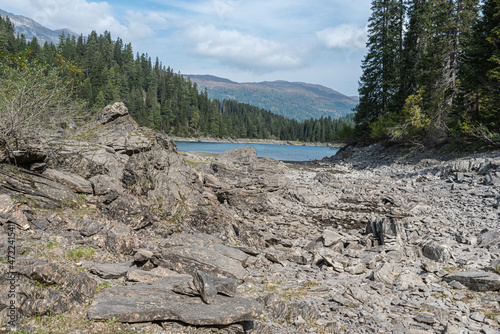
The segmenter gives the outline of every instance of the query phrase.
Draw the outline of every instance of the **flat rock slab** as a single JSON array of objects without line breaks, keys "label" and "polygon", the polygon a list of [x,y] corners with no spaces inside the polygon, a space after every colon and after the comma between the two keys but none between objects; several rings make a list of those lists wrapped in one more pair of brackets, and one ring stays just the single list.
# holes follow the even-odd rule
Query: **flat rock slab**
[{"label": "flat rock slab", "polygon": [[72,190],[77,193],[81,193],[92,194],[93,190],[92,184],[90,182],[79,175],[67,172],[52,169],[48,169],[43,172],[43,175],[57,182],[66,186]]},{"label": "flat rock slab", "polygon": [[165,278],[168,275],[163,275],[158,273],[137,269],[132,269],[127,272],[127,279],[130,281],[149,284],[152,284],[161,280]]},{"label": "flat rock slab", "polygon": [[104,320],[115,318],[116,321],[133,323],[138,322],[161,321],[180,321],[192,325],[200,326],[207,325],[225,325],[245,321],[251,321],[257,318],[262,314],[263,308],[258,302],[238,297],[232,298],[216,295],[213,304],[207,305],[198,297],[193,297],[177,294],[172,291],[174,285],[185,284],[193,278],[188,275],[178,275],[180,276],[169,277],[152,285],[140,284],[129,286],[117,286],[105,290],[96,297],[89,308],[88,315],[89,319]]},{"label": "flat rock slab", "polygon": [[121,277],[125,277],[130,269],[131,263],[105,264],[94,263],[89,261],[88,263],[87,261],[82,264],[91,271],[90,272],[99,276],[105,279],[115,279]]},{"label": "flat rock slab", "polygon": [[184,247],[173,247],[167,248],[162,251],[162,257],[157,264],[180,273],[186,274],[195,275],[198,270],[204,271],[211,276],[235,278],[240,279],[244,278],[247,273],[239,261],[224,255],[213,248],[203,247]]},{"label": "flat rock slab", "polygon": [[468,287],[469,289],[477,291],[493,291],[500,290],[500,276],[494,273],[481,271],[468,271],[464,272],[459,272],[445,276],[444,280],[448,282],[455,281],[459,282]]}]

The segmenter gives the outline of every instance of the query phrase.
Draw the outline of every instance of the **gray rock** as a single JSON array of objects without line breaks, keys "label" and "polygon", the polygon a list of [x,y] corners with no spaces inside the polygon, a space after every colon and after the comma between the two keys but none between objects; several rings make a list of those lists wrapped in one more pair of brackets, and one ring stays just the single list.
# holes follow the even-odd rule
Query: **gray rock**
[{"label": "gray rock", "polygon": [[165,278],[166,276],[162,274],[156,273],[151,271],[147,271],[138,269],[129,269],[126,276],[129,281],[137,282],[141,283],[152,284],[161,280]]},{"label": "gray rock", "polygon": [[103,227],[99,222],[87,219],[85,219],[79,226],[78,230],[82,236],[89,237],[94,235],[98,233]]},{"label": "gray rock", "polygon": [[450,259],[450,253],[446,244],[428,243],[430,244],[425,245],[422,250],[422,254],[426,257],[434,261],[442,263],[448,263]]},{"label": "gray rock", "polygon": [[326,247],[330,247],[340,242],[342,242],[343,238],[344,237],[335,231],[328,229],[322,232],[323,244]]},{"label": "gray rock", "polygon": [[425,285],[423,281],[422,282],[422,278],[415,273],[411,272],[403,272],[395,279],[394,284],[401,290],[412,290],[416,288],[425,287]]},{"label": "gray rock", "polygon": [[120,322],[176,321],[198,326],[207,325],[226,325],[243,321],[253,321],[262,314],[262,306],[255,301],[237,297],[231,298],[217,295],[213,303],[209,305],[203,302],[200,298],[181,295],[172,291],[173,286],[191,280],[189,276],[168,277],[152,285],[139,284],[131,286],[116,286],[105,290],[96,297],[89,308],[88,315],[91,319],[100,320],[115,319]]},{"label": "gray rock", "polygon": [[19,229],[26,230],[30,228],[26,215],[23,212],[19,210],[15,210],[8,213],[0,213],[0,218],[4,219],[5,220],[5,224],[13,224],[17,225]]},{"label": "gray rock", "polygon": [[24,197],[31,199],[39,206],[43,208],[48,208],[52,209],[61,207],[64,204],[75,200],[75,194],[71,189],[42,175],[20,168],[15,172],[4,164],[0,164],[0,192],[11,196]]},{"label": "gray rock", "polygon": [[0,194],[0,213],[6,213],[12,210],[14,206],[14,202],[9,195],[5,194]]},{"label": "gray rock", "polygon": [[422,323],[431,325],[437,322],[436,318],[435,318],[434,314],[427,312],[421,312],[423,313],[419,313],[414,319],[416,321]]},{"label": "gray rock", "polygon": [[483,322],[485,318],[485,314],[481,312],[475,312],[470,315],[470,317],[471,319],[476,321],[479,322]]},{"label": "gray rock", "polygon": [[244,278],[248,272],[242,267],[241,263],[214,250],[202,247],[197,247],[181,246],[167,248],[162,251],[161,258],[154,259],[155,264],[162,266],[180,273],[186,274],[195,275],[198,270],[205,272],[211,276],[217,276],[235,278]]},{"label": "gray rock", "polygon": [[216,288],[217,292],[218,293],[229,297],[233,297],[236,296],[237,292],[237,287],[243,283],[243,280],[230,278],[212,277],[211,278],[212,282]]},{"label": "gray rock", "polygon": [[460,334],[464,332],[459,328],[458,327],[451,324],[448,324],[445,329],[443,334]]},{"label": "gray rock", "polygon": [[388,217],[390,218],[385,218],[368,223],[366,227],[366,233],[373,233],[374,238],[378,240],[379,245],[385,245],[383,244],[394,245],[404,245],[406,237],[405,230],[399,218],[393,217]]},{"label": "gray rock", "polygon": [[217,294],[217,290],[211,278],[207,274],[202,271],[197,271],[193,278],[193,283],[197,290],[200,294],[203,301],[208,304],[212,304],[214,301]]},{"label": "gray rock", "polygon": [[459,282],[466,286],[470,289],[476,291],[493,291],[500,290],[500,276],[494,273],[481,271],[467,271],[461,272],[454,273],[444,277],[444,280],[448,282],[455,281]]},{"label": "gray rock", "polygon": [[128,115],[128,110],[124,103],[120,102],[114,103],[116,104],[106,106],[101,112],[98,116],[97,119],[100,124],[106,124],[120,117],[122,117]]},{"label": "gray rock", "polygon": [[127,262],[123,263],[113,264],[104,264],[88,262],[85,262],[84,265],[86,267],[90,270],[90,272],[104,279],[114,279],[126,276],[131,264]]},{"label": "gray rock", "polygon": [[134,262],[142,263],[147,261],[151,259],[153,256],[154,255],[152,251],[145,249],[139,249],[135,252],[134,257]]},{"label": "gray rock", "polygon": [[106,234],[105,244],[108,250],[114,253],[119,254],[130,254],[135,246],[135,242],[132,235],[132,231],[130,227],[121,223],[116,223]]},{"label": "gray rock", "polygon": [[96,128],[97,143],[104,146],[110,147],[114,151],[120,154],[125,154],[130,155],[151,150],[156,138],[156,134],[152,130],[145,128],[140,128],[136,122],[128,115],[124,115],[108,123],[103,127]]},{"label": "gray rock", "polygon": [[233,149],[223,152],[217,156],[216,161],[224,164],[228,166],[246,165],[250,165],[257,162],[257,154],[254,148],[248,146],[244,146],[244,147]]},{"label": "gray rock", "polygon": [[95,195],[103,196],[111,194],[116,194],[116,196],[123,194],[125,190],[119,181],[115,178],[108,175],[98,175],[91,178],[90,177],[90,181],[93,187]]},{"label": "gray rock", "polygon": [[[55,264],[34,259],[18,258],[16,262],[15,272],[29,279],[32,284],[20,284],[18,292],[20,296],[25,296],[24,303],[19,304],[19,309],[24,315],[47,314],[53,313],[58,314],[64,313],[72,307],[82,305],[88,298],[92,298],[96,291],[97,285],[96,281],[83,272],[68,270]],[[8,286],[6,291],[0,291],[1,294],[8,291]],[[5,286],[0,285],[0,290]],[[23,282],[19,278],[17,282]]]},{"label": "gray rock", "polygon": [[47,169],[41,174],[57,182],[66,186],[74,192],[79,193],[93,194],[93,188],[91,182],[85,179],[79,175],[71,173],[53,169]]},{"label": "gray rock", "polygon": [[[480,243],[479,245],[486,248],[491,249],[500,249],[500,229],[493,229],[485,232],[479,235]],[[500,201],[500,196],[499,199]]]},{"label": "gray rock", "polygon": [[401,269],[398,265],[388,263],[384,263],[381,267],[373,272],[373,277],[375,281],[381,282],[390,285],[394,284],[396,277],[401,273]]}]

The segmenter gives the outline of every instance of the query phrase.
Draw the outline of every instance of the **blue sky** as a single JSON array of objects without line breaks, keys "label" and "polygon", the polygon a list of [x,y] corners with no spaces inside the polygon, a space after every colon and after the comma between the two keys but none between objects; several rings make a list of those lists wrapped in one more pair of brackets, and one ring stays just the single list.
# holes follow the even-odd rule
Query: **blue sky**
[{"label": "blue sky", "polygon": [[148,53],[153,59],[157,57],[166,65],[184,74],[209,74],[227,78],[239,82],[281,80],[306,82],[324,85],[348,95],[357,95],[358,82],[361,71],[360,65],[365,53],[366,26],[370,13],[370,0],[186,0],[119,1],[93,2],[83,0],[0,0],[0,8],[12,13],[29,17],[52,29],[68,28],[77,33],[86,35],[94,30],[100,33],[109,30],[113,38],[120,37],[127,43],[132,43],[135,52]]}]

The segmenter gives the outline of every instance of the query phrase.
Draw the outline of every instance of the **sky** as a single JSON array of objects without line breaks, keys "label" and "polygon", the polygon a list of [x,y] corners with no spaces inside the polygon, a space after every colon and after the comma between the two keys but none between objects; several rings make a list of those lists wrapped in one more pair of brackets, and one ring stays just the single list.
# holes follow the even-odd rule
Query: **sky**
[{"label": "sky", "polygon": [[68,28],[74,32],[86,36],[93,30],[100,34],[107,30],[115,41],[118,36],[126,43],[132,43],[134,53],[146,53],[154,60],[157,56],[164,65],[184,74],[209,74],[240,82],[252,82],[282,80],[320,84],[350,96],[357,95],[358,83],[361,72],[361,62],[366,52],[367,22],[370,15],[370,0],[151,0],[147,1],[117,0],[94,2],[83,0],[0,0],[0,8],[14,14],[26,16],[51,29]]}]

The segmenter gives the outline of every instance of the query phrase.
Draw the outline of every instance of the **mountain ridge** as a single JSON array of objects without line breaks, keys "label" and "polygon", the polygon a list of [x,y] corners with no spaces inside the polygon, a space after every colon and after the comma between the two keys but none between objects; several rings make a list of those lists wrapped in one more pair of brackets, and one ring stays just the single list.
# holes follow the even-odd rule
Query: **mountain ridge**
[{"label": "mountain ridge", "polygon": [[30,18],[21,15],[17,15],[6,11],[0,8],[0,16],[4,17],[8,17],[14,26],[15,32],[20,35],[24,35],[27,40],[32,40],[35,36],[37,39],[39,44],[42,45],[47,42],[57,45],[59,38],[61,34],[79,36],[67,28],[52,30],[42,25],[36,21]]},{"label": "mountain ridge", "polygon": [[317,84],[301,82],[291,82],[283,80],[256,82],[245,82],[239,83],[232,80],[211,75],[201,75],[191,74],[186,76],[202,90],[206,88],[210,98],[214,98],[222,100],[227,99],[232,99],[241,102],[248,103],[273,112],[286,117],[296,119],[300,121],[305,119],[326,117],[339,118],[351,113],[358,101],[358,97],[350,97],[330,88]]}]

